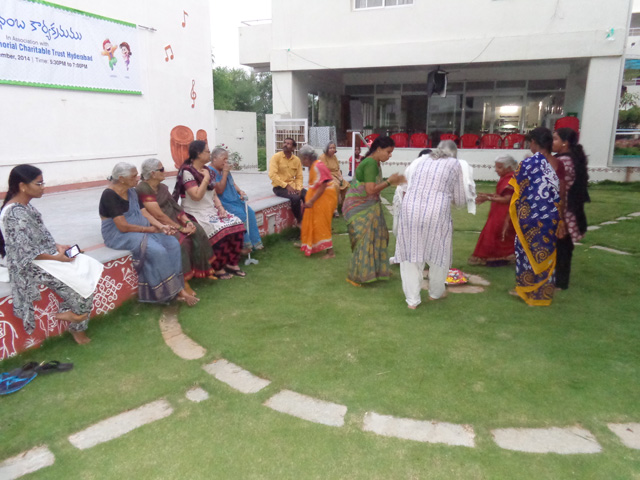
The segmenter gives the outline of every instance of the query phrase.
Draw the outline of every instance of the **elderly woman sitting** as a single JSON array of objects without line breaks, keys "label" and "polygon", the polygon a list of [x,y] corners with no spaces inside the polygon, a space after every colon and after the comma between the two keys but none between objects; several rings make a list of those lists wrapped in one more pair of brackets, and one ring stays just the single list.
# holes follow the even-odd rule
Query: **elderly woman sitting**
[{"label": "elderly woman sitting", "polygon": [[240,269],[238,265],[243,245],[243,238],[245,230],[243,222],[237,217],[227,212],[217,196],[215,190],[215,181],[211,175],[211,171],[206,165],[210,160],[210,151],[205,141],[195,140],[189,146],[189,158],[185,160],[178,173],[176,185],[173,194],[174,200],[181,198],[181,204],[185,212],[196,219],[208,236],[215,258],[213,265],[217,277],[223,279],[229,279],[234,275],[245,278],[246,273]]},{"label": "elderly woman sitting", "polygon": [[140,202],[150,215],[163,224],[172,227],[175,231],[174,236],[180,243],[182,255],[182,269],[185,282],[185,288],[192,294],[196,294],[187,283],[192,277],[203,278],[214,276],[215,272],[211,265],[215,257],[207,236],[205,232],[199,224],[190,219],[184,211],[173,198],[167,186],[162,183],[165,179],[164,167],[158,159],[152,158],[144,161],[141,166],[142,174],[142,180],[136,187]]},{"label": "elderly woman sitting", "polygon": [[407,180],[406,193],[401,204],[396,245],[395,259],[400,265],[403,289],[409,309],[415,309],[421,302],[420,294],[425,263],[429,264],[429,295],[431,299],[439,299],[446,295],[445,288],[446,279],[452,260],[452,238],[453,230],[451,214],[451,204],[464,205],[467,200],[461,164],[456,158],[456,152],[451,148],[439,148],[414,161],[407,169],[405,173]]},{"label": "elderly woman sitting", "polygon": [[[325,164],[331,173],[334,187],[339,196],[339,203],[342,204],[344,200],[346,193],[350,186],[350,184],[343,178],[338,159],[336,155],[337,147],[334,142],[329,142],[326,146],[319,160]],[[336,217],[337,215],[337,209],[336,211]]]},{"label": "elderly woman sitting", "polygon": [[504,230],[505,220],[509,214],[509,206],[514,190],[509,184],[518,163],[509,155],[498,156],[495,162],[495,170],[499,177],[495,194],[479,194],[475,202],[479,204],[489,201],[491,205],[487,221],[480,235],[473,254],[468,260],[469,265],[482,265],[497,266],[515,262],[515,231],[509,222],[509,229]]},{"label": "elderly woman sitting", "polygon": [[138,297],[140,302],[165,303],[177,297],[191,306],[198,302],[198,298],[185,291],[179,242],[172,236],[172,228],[159,222],[143,208],[139,206],[138,196],[134,188],[138,182],[138,173],[136,167],[130,164],[122,162],[115,165],[110,179],[112,183],[103,193],[100,200],[99,211],[102,222],[101,231],[106,246],[120,250],[130,250],[133,255],[133,262],[138,274]]},{"label": "elderly woman sitting", "polygon": [[332,186],[332,175],[326,165],[317,159],[317,155],[312,147],[305,145],[298,152],[302,164],[309,169],[309,188],[306,194],[304,211],[301,229],[301,249],[307,257],[316,252],[327,251],[322,259],[335,258],[332,242],[332,216],[337,204],[337,191]]}]

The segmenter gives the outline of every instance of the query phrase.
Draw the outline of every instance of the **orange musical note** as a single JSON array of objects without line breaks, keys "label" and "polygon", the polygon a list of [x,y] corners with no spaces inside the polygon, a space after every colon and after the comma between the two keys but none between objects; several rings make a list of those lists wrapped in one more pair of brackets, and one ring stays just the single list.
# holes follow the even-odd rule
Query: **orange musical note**
[{"label": "orange musical note", "polygon": [[[167,45],[165,48],[165,54],[166,56],[165,61],[169,62],[169,59],[173,60],[174,58],[174,54],[171,45]],[[169,49],[171,53],[170,57],[169,55]]]},{"label": "orange musical note", "polygon": [[197,95],[194,88],[195,88],[195,80],[192,80],[192,87],[190,96],[191,96],[193,102],[192,104],[192,108],[196,107],[195,106],[195,100],[197,96]]},{"label": "orange musical note", "polygon": [[185,11],[183,11],[183,18],[182,27],[184,28],[186,25],[186,18],[188,15],[189,14]]}]

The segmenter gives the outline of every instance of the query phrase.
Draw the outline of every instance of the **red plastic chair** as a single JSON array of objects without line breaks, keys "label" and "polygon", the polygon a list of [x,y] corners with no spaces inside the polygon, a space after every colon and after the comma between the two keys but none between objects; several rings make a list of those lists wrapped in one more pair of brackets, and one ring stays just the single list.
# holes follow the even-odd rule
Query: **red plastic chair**
[{"label": "red plastic chair", "polygon": [[448,133],[444,133],[440,135],[440,141],[447,140],[451,140],[458,144],[459,138],[456,134]]},{"label": "red plastic chair", "polygon": [[576,117],[572,117],[569,116],[560,118],[556,121],[554,126],[554,130],[561,128],[569,128],[573,129],[577,133],[579,133],[579,119]]},{"label": "red plastic chair", "polygon": [[409,145],[409,135],[406,133],[398,133],[391,135],[391,137],[395,143],[395,147],[398,148],[407,148]]},{"label": "red plastic chair", "polygon": [[366,135],[365,139],[369,146],[381,135],[373,133],[375,134]]},{"label": "red plastic chair", "polygon": [[524,148],[525,136],[521,134],[517,133],[507,134],[503,141],[503,148],[520,149]]},{"label": "red plastic chair", "polygon": [[480,144],[480,149],[497,149],[501,147],[502,139],[499,134],[486,134],[481,137]]},{"label": "red plastic chair", "polygon": [[430,140],[427,134],[423,133],[416,133],[411,135],[410,140],[410,146],[414,148],[430,148],[431,144]]},{"label": "red plastic chair", "polygon": [[477,149],[479,144],[479,136],[475,134],[465,134],[460,137],[460,148],[467,149]]}]

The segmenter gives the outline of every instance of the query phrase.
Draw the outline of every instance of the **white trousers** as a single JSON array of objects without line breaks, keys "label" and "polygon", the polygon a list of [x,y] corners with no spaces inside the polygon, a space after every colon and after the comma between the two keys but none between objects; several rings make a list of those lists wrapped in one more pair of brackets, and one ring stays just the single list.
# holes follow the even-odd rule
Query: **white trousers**
[{"label": "white trousers", "polygon": [[[418,306],[421,302],[421,290],[425,263],[406,262],[400,262],[400,270],[401,274],[403,291],[405,295],[408,306]],[[446,279],[449,269],[437,266],[433,266],[429,268],[429,296],[434,299],[440,298],[445,292],[445,287]]]}]

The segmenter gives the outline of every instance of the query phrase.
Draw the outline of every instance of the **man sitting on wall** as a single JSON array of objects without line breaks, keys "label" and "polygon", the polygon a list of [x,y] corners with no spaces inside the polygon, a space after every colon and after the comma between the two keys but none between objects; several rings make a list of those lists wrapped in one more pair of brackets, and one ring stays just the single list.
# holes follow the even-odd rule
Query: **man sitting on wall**
[{"label": "man sitting on wall", "polygon": [[268,174],[272,182],[274,194],[290,200],[292,211],[298,223],[301,224],[302,220],[302,210],[304,199],[306,192],[303,188],[303,173],[301,161],[297,156],[293,155],[294,149],[297,145],[294,139],[290,138],[285,138],[281,152],[275,154],[270,161]]}]

